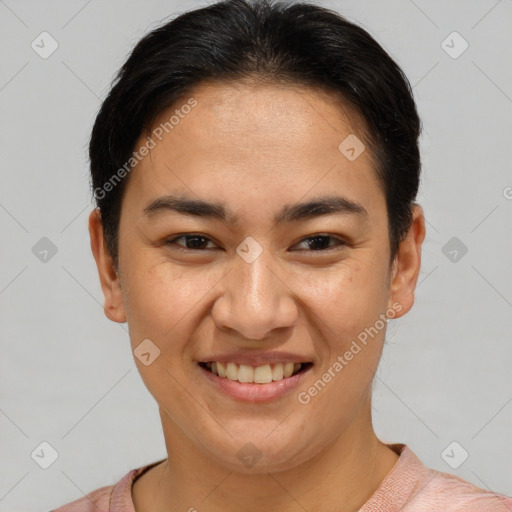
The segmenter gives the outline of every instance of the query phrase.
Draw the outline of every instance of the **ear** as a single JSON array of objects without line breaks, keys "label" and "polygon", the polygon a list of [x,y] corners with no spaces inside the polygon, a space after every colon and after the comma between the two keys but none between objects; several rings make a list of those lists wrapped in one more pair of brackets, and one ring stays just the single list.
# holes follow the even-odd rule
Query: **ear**
[{"label": "ear", "polygon": [[121,323],[126,321],[126,317],[119,277],[113,264],[112,259],[107,249],[104,237],[103,226],[99,209],[95,208],[89,215],[89,230],[91,247],[96,263],[100,281],[105,300],[104,305],[104,311],[106,316],[111,320],[115,322]]},{"label": "ear", "polygon": [[421,248],[426,234],[424,213],[421,205],[415,204],[413,208],[413,219],[406,238],[401,242],[396,256],[393,265],[390,287],[390,296],[388,306],[391,308],[393,304],[399,303],[402,307],[400,310],[396,310],[395,318],[402,316],[410,310],[414,303],[414,293],[420,270],[421,264]]}]

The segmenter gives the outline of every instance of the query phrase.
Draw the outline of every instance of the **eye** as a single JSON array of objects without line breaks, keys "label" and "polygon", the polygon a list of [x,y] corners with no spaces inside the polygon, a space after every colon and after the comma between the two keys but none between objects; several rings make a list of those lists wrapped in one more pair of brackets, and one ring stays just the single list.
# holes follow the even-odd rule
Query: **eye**
[{"label": "eye", "polygon": [[[341,246],[345,245],[345,242],[339,238],[328,235],[319,235],[321,234],[308,237],[304,238],[298,245],[306,243],[309,249],[314,249],[309,252],[320,252],[337,246]],[[338,243],[326,245],[326,241],[333,240]]]},{"label": "eye", "polygon": [[[165,242],[166,245],[176,245],[184,250],[203,250],[208,243],[213,241],[207,237],[203,235],[199,234],[191,234],[189,235],[182,235],[170,240]],[[186,240],[185,247],[176,242],[181,239]]]},{"label": "eye", "polygon": [[[183,250],[196,250],[201,251],[206,250],[209,242],[215,245],[211,239],[201,234],[190,234],[188,235],[182,235],[166,241],[164,245],[174,245]],[[345,242],[339,238],[328,235],[314,235],[303,239],[298,245],[306,243],[308,248],[300,250],[305,250],[308,252],[320,252],[325,251],[337,246],[344,246]],[[185,245],[178,243],[178,240],[185,240]],[[328,240],[336,242],[333,244],[326,244]]]}]

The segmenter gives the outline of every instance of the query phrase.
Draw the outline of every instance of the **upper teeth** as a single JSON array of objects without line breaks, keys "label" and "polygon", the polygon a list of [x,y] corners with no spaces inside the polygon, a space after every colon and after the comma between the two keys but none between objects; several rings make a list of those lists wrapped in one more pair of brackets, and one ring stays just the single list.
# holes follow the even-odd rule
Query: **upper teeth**
[{"label": "upper teeth", "polygon": [[287,363],[267,364],[255,367],[247,365],[232,363],[212,362],[205,365],[215,374],[228,379],[246,383],[259,383],[263,384],[281,380],[290,376],[302,367],[301,363],[295,363],[291,362]]}]

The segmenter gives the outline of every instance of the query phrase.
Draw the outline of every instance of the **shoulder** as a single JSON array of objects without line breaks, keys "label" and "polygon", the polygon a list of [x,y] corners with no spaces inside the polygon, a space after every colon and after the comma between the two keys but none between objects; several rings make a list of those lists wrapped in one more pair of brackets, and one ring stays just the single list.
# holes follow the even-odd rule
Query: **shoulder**
[{"label": "shoulder", "polygon": [[109,512],[110,497],[115,486],[111,485],[112,486],[105,486],[95,490],[82,497],[51,511],[52,512]]},{"label": "shoulder", "polygon": [[512,498],[502,494],[493,492],[479,487],[457,476],[431,469],[427,469],[426,476],[416,494],[412,496],[403,512],[432,512],[433,510],[447,512],[512,512]]},{"label": "shoulder", "polygon": [[364,505],[359,512],[485,512],[512,512],[512,498],[502,494],[483,489],[457,476],[426,467],[411,449],[403,443],[395,443],[387,445],[399,455],[398,461],[382,482],[378,489]]},{"label": "shoulder", "polygon": [[133,482],[140,476],[154,466],[162,462],[162,460],[129,471],[121,480],[114,485],[104,486],[92,491],[82,497],[50,511],[51,512],[135,512],[131,493]]}]

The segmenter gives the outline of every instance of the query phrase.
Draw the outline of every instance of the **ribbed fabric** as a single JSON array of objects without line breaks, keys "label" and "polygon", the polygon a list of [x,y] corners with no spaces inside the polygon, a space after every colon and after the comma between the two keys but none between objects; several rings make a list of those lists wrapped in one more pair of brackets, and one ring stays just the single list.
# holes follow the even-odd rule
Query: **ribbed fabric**
[{"label": "ribbed fabric", "polygon": [[[512,498],[507,496],[482,489],[456,476],[427,468],[407,445],[399,443],[386,445],[399,455],[398,461],[368,501],[360,508],[359,512],[512,512]],[[117,484],[96,489],[83,497],[60,507],[50,512],[135,512],[131,491],[133,482],[145,472],[163,460],[132,470],[125,475]]]}]

